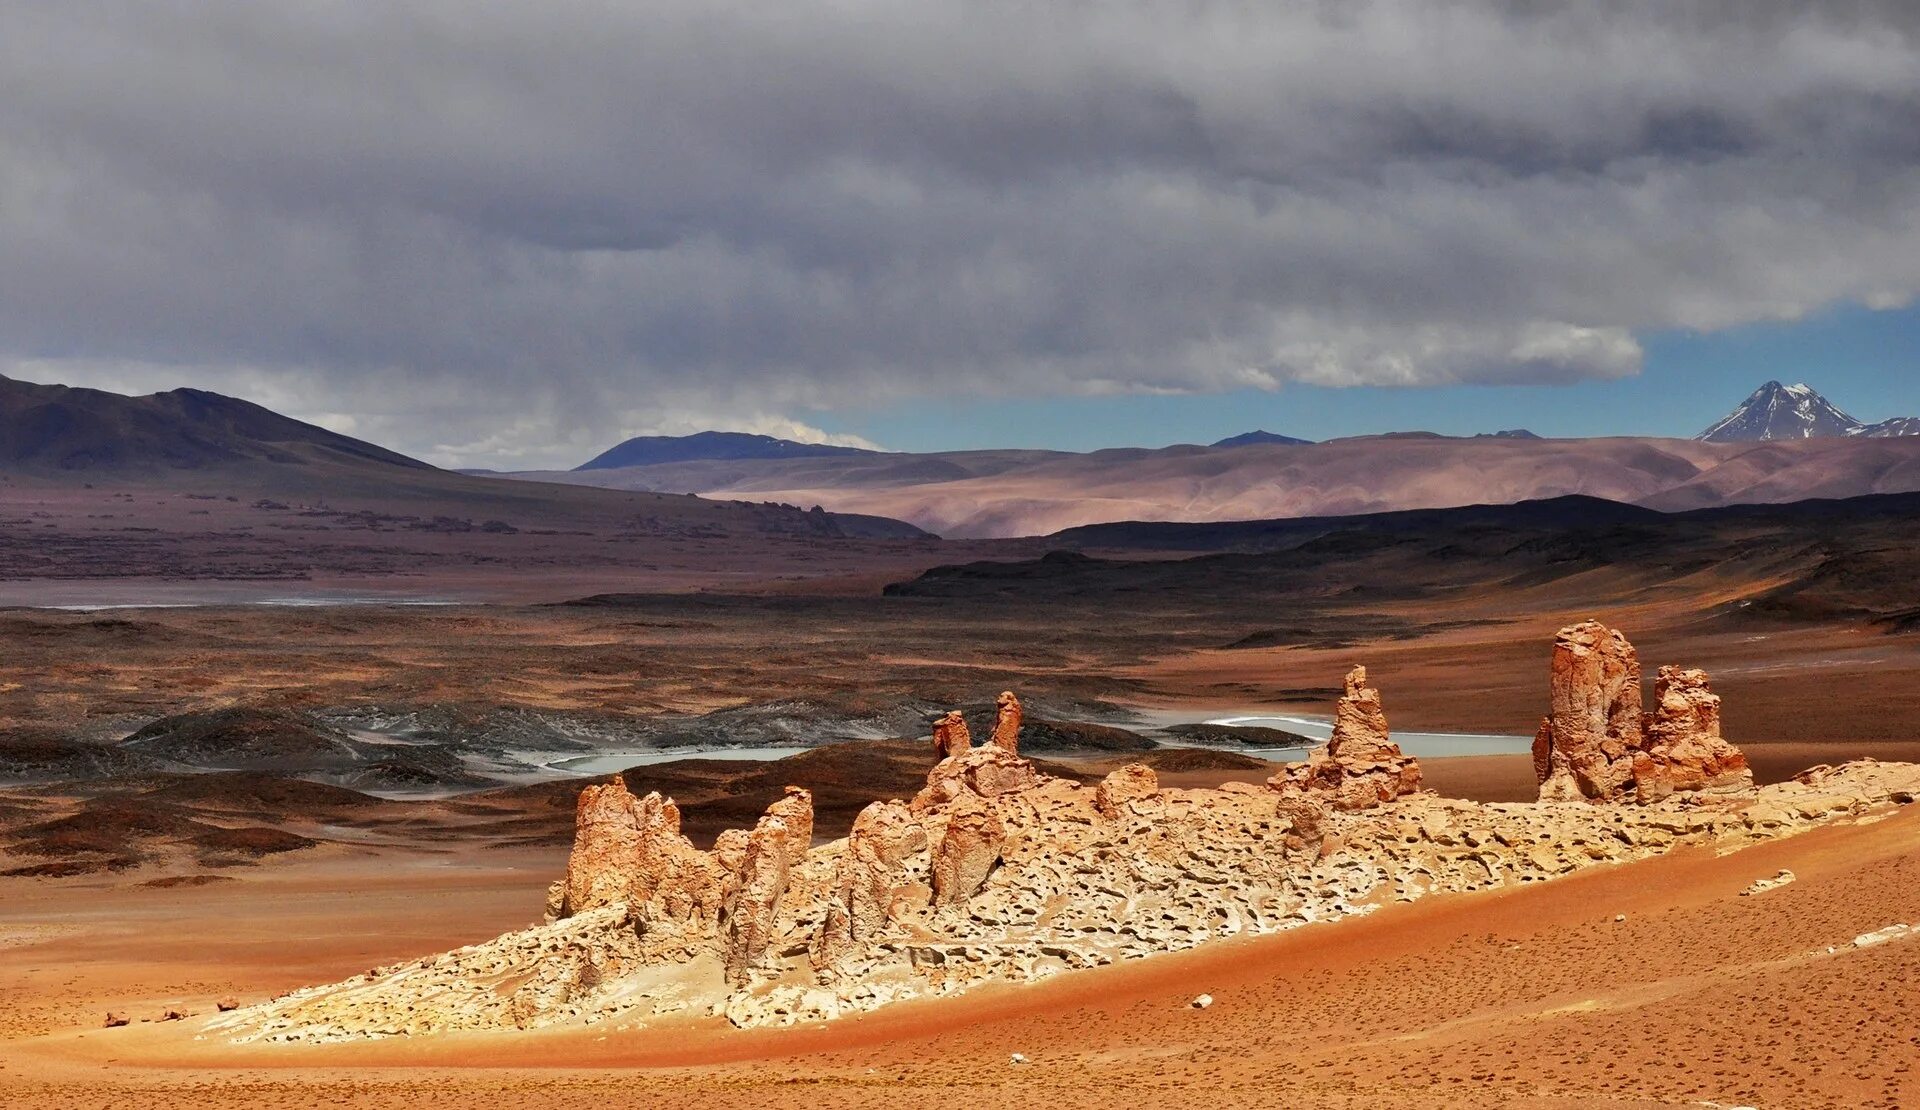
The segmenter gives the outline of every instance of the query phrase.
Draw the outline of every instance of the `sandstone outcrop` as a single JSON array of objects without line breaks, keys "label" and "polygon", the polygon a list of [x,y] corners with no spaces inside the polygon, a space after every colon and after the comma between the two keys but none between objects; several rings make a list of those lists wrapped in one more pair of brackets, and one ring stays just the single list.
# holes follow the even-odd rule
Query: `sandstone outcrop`
[{"label": "sandstone outcrop", "polygon": [[1656,801],[1675,792],[1745,793],[1753,788],[1753,777],[1744,754],[1720,736],[1720,698],[1711,692],[1703,670],[1661,666],[1655,682],[1655,709],[1644,719],[1644,747],[1633,754],[1633,770],[1638,801]]},{"label": "sandstone outcrop", "polygon": [[1379,693],[1368,685],[1365,667],[1355,666],[1346,677],[1344,693],[1338,703],[1333,731],[1329,743],[1310,752],[1307,762],[1290,764],[1268,782],[1270,787],[1284,793],[1299,793],[1325,799],[1333,808],[1348,811],[1370,808],[1419,791],[1422,779],[1417,760],[1404,754],[1391,740]]},{"label": "sandstone outcrop", "polygon": [[953,806],[933,854],[931,873],[933,901],[936,906],[950,906],[964,902],[980,889],[995,866],[1000,862],[1007,835],[1005,826],[991,805],[976,797],[966,796]]},{"label": "sandstone outcrop", "polygon": [[1023,719],[1022,706],[1017,696],[1011,691],[1002,691],[998,696],[996,704],[996,719],[990,742],[1010,754],[1017,755]]},{"label": "sandstone outcrop", "polygon": [[1751,792],[1753,780],[1744,755],[1720,736],[1719,697],[1710,692],[1705,672],[1664,665],[1656,677],[1655,710],[1643,713],[1641,671],[1636,651],[1623,634],[1592,620],[1562,629],[1555,641],[1551,667],[1550,707],[1532,747],[1541,801],[1593,800],[1655,802],[1677,792],[1735,794]]},{"label": "sandstone outcrop", "polygon": [[785,819],[771,814],[764,816],[749,835],[736,885],[726,909],[726,938],[724,973],[728,982],[738,986],[746,984],[752,970],[761,965],[776,932],[777,908],[787,889],[790,876],[793,838]]},{"label": "sandstone outcrop", "polygon": [[889,931],[894,903],[908,883],[907,860],[928,848],[927,832],[915,819],[909,809],[896,800],[870,804],[857,815],[831,879],[831,900],[809,950],[813,968],[822,971],[832,969],[850,954]]},{"label": "sandstone outcrop", "polygon": [[1135,763],[1127,765],[1107,775],[1095,789],[1094,808],[1104,817],[1110,820],[1120,819],[1132,803],[1147,800],[1159,792],[1158,777],[1150,766]]},{"label": "sandstone outcrop", "polygon": [[964,718],[959,710],[951,710],[935,723],[933,730],[933,744],[936,761],[943,761],[968,751],[972,746],[971,736]]},{"label": "sandstone outcrop", "polygon": [[811,792],[801,787],[790,785],[784,788],[783,797],[768,808],[767,814],[780,819],[785,824],[790,865],[797,865],[806,855],[812,844],[813,830],[813,806]]}]

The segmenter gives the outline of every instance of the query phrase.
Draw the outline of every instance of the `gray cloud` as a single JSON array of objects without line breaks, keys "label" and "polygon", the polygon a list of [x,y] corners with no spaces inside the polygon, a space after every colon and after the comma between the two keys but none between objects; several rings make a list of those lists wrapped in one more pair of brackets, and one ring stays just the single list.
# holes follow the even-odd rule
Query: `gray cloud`
[{"label": "gray cloud", "polygon": [[619,434],[707,422],[789,429],[812,408],[926,395],[1565,380],[1636,372],[1639,331],[1790,318],[1842,300],[1901,305],[1920,290],[1920,25],[1912,4],[1662,3],[1436,2],[1262,5],[584,3],[331,5],[97,3],[10,4],[0,31],[0,368],[94,384],[234,388],[446,463],[569,463]]}]

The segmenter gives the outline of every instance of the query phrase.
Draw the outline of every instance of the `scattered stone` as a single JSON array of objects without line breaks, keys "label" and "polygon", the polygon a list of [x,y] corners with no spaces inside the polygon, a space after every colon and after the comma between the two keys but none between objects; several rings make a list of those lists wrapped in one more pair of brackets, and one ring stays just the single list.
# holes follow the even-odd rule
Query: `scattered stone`
[{"label": "scattered stone", "polygon": [[1010,1064],[1015,1065],[1024,1065],[1030,1062],[1028,1058],[1023,1053],[1015,1052],[1010,1055]]},{"label": "scattered stone", "polygon": [[226,996],[216,1001],[216,1008],[218,1012],[230,1012],[238,1009],[240,1005],[239,1000],[232,996]]},{"label": "scattered stone", "polygon": [[130,1024],[130,1018],[126,1013],[117,1011],[108,1011],[105,1016],[103,1027],[108,1028],[124,1027]]},{"label": "scattered stone", "polygon": [[1752,896],[1794,882],[1796,877],[1793,871],[1786,869],[1780,869],[1774,877],[1757,880],[1741,892],[1741,896]]},{"label": "scattered stone", "polygon": [[181,1021],[191,1016],[190,1012],[179,1008],[166,1008],[156,1020],[163,1022]]},{"label": "scattered stone", "polygon": [[1902,938],[1915,931],[1913,927],[1904,923],[1895,923],[1855,937],[1852,942],[1854,948],[1867,948]]},{"label": "scattered stone", "polygon": [[1190,1004],[1191,1008],[1204,1010],[1212,1005],[1213,999],[1210,994],[1201,994],[1192,1000]]}]

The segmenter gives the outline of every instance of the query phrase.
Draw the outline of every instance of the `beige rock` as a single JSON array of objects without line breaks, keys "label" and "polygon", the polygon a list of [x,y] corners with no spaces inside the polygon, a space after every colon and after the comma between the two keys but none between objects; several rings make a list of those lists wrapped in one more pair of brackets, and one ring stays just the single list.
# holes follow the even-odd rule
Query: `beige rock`
[{"label": "beige rock", "polygon": [[1094,805],[1101,815],[1109,819],[1118,819],[1128,804],[1153,797],[1159,790],[1157,776],[1151,767],[1139,763],[1127,765],[1107,775],[1096,789]]},{"label": "beige rock", "polygon": [[831,969],[850,953],[890,931],[893,906],[908,881],[905,865],[909,856],[928,850],[927,834],[906,806],[896,800],[869,804],[857,817],[833,873],[831,899],[810,947],[812,966],[817,970]]},{"label": "beige rock", "polygon": [[987,744],[938,763],[929,773],[926,787],[910,803],[915,814],[924,814],[936,807],[949,804],[965,796],[988,799],[1032,789],[1042,783],[1042,777],[1032,763],[1013,754],[994,744]]},{"label": "beige rock", "polygon": [[786,891],[790,875],[790,833],[783,819],[770,814],[762,818],[748,838],[739,880],[725,914],[726,945],[723,971],[728,982],[737,987],[747,983],[753,970],[762,964],[776,932],[779,903]]},{"label": "beige rock", "polygon": [[811,792],[799,786],[785,786],[783,797],[770,806],[766,813],[780,818],[786,825],[790,850],[790,865],[796,865],[804,859],[812,844],[814,819]]},{"label": "beige rock", "polygon": [[1754,783],[1745,756],[1720,735],[1720,699],[1709,690],[1705,672],[1663,665],[1655,681],[1655,711],[1643,714],[1640,665],[1633,647],[1620,632],[1591,621],[1561,629],[1555,643],[1551,671],[1551,709],[1534,740],[1534,767],[1542,801],[1590,800],[1656,802],[1675,793],[1750,794]]},{"label": "beige rock", "polygon": [[1654,802],[1675,792],[1749,793],[1753,788],[1753,777],[1744,754],[1721,737],[1720,698],[1709,690],[1707,676],[1702,670],[1662,665],[1655,681],[1655,709],[1644,718],[1644,749],[1633,754],[1633,765],[1637,801]]},{"label": "beige rock", "polygon": [[1006,827],[991,807],[976,797],[964,796],[951,808],[945,830],[933,852],[931,871],[933,899],[936,907],[963,903],[980,889],[996,864],[1000,862],[1006,838]]}]

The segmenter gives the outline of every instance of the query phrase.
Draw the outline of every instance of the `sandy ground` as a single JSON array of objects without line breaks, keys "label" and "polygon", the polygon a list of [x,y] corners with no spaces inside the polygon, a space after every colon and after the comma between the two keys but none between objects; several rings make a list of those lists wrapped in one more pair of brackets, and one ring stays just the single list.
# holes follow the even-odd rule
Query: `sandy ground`
[{"label": "sandy ground", "polygon": [[[89,1030],[108,1006],[129,1006],[137,1017],[181,1001],[197,1011],[225,991],[250,999],[410,952],[427,952],[525,923],[544,883],[540,860],[476,859],[436,868],[343,870],[337,860],[211,890],[161,891],[65,886],[7,887],[0,975],[9,995],[0,1104],[25,1107],[457,1107],[485,1100],[536,1108],[616,1105],[742,1107],[794,1102],[827,1108],[961,1102],[982,1107],[1139,1105],[1641,1107],[1661,1106],[1896,1107],[1920,1104],[1920,939],[1854,950],[1851,938],[1895,921],[1920,921],[1920,809],[1871,824],[1822,830],[1719,857],[1700,850],[1504,892],[1435,899],[1360,919],[940,1002],[908,1005],[819,1027],[745,1034],[704,1018],[672,1031],[472,1037],[320,1049],[234,1048],[195,1038],[196,1021]],[[1785,866],[1799,881],[1752,898],[1738,892]],[[1203,990],[1215,1000],[1205,1011],[1188,1005]]]}]

